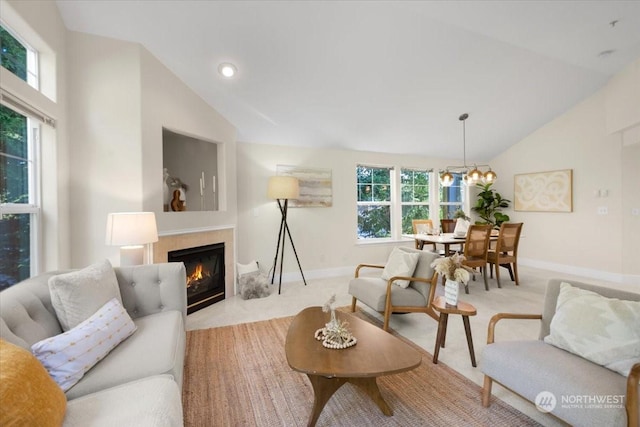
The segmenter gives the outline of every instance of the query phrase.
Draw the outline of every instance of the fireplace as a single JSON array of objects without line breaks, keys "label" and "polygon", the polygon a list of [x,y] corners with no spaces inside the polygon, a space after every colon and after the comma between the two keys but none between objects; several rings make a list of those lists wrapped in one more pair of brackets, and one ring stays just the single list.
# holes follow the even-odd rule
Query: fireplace
[{"label": "fireplace", "polygon": [[186,268],[187,294],[187,313],[189,314],[214,303],[225,299],[225,277],[224,254],[224,243],[218,243],[209,245],[177,250],[168,252],[168,262],[183,262]]}]

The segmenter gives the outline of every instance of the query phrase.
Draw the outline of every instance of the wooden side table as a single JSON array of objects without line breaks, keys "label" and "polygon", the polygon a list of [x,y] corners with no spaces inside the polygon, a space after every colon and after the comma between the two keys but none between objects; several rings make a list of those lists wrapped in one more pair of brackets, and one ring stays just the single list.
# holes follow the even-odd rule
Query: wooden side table
[{"label": "wooden side table", "polygon": [[436,343],[433,358],[433,363],[437,364],[438,360],[439,350],[445,346],[445,341],[448,317],[449,314],[458,314],[462,316],[464,326],[469,350],[473,368],[477,366],[474,351],[469,320],[469,316],[473,316],[477,314],[476,308],[471,304],[459,301],[456,307],[446,304],[444,296],[438,296],[433,300],[432,305],[433,309],[440,313]]}]

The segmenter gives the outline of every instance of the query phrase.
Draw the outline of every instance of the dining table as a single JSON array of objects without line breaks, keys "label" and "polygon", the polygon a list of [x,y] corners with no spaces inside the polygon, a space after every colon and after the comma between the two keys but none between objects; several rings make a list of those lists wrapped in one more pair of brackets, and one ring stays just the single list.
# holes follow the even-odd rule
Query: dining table
[{"label": "dining table", "polygon": [[[443,246],[445,255],[450,253],[450,245],[458,245],[462,248],[466,240],[466,236],[458,237],[453,233],[442,233],[438,235],[420,233],[418,234],[404,234],[403,237],[414,239],[418,242],[418,249],[422,250],[425,244],[430,244],[435,243]],[[490,238],[490,242],[495,242],[498,238],[498,230],[493,230]]]}]

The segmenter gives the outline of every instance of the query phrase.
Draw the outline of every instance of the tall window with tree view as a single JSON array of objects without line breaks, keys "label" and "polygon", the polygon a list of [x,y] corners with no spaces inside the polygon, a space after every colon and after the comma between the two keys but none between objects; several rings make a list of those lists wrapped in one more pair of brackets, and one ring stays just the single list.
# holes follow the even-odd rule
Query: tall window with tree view
[{"label": "tall window with tree view", "polygon": [[392,168],[358,165],[356,169],[357,177],[357,210],[358,222],[357,233],[358,239],[369,239],[390,238],[392,233],[391,228],[392,220],[391,216],[392,186]]},{"label": "tall window with tree view", "polygon": [[439,218],[442,219],[453,218],[453,215],[456,210],[463,209],[463,205],[465,198],[465,193],[466,189],[462,179],[463,175],[462,173],[453,173],[454,180],[452,185],[448,187],[443,186],[440,182],[439,188],[440,196],[440,207]]},{"label": "tall window with tree view", "polygon": [[[37,270],[39,198],[37,188],[39,169],[37,162],[38,151],[39,126],[38,122],[4,105],[0,105],[0,290],[27,278]],[[0,65],[37,89],[37,53],[12,35],[6,28],[0,27]]]},{"label": "tall window with tree view", "polygon": [[429,219],[429,196],[430,170],[421,170],[407,169],[403,168],[400,173],[401,187],[402,225],[402,233],[409,234],[413,233],[412,220],[417,219]]},{"label": "tall window with tree view", "polygon": [[38,128],[32,120],[0,104],[0,249],[1,253],[0,274],[0,290],[31,276],[32,252],[35,245],[35,232],[38,212],[35,157],[37,132]]}]

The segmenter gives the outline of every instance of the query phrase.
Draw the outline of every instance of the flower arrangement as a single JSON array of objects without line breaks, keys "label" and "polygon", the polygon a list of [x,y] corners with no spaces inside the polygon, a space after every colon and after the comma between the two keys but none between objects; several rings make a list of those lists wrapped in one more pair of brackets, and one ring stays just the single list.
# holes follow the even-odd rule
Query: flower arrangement
[{"label": "flower arrangement", "polygon": [[314,335],[317,340],[322,341],[322,345],[327,348],[336,349],[342,349],[350,347],[356,344],[357,340],[350,332],[347,328],[348,322],[341,321],[336,318],[335,310],[333,306],[335,302],[335,294],[323,305],[323,312],[331,312],[330,321],[324,326],[326,327],[317,330]]},{"label": "flower arrangement", "polygon": [[462,264],[465,259],[464,255],[457,253],[449,257],[439,258],[432,262],[431,267],[433,267],[437,273],[443,275],[446,279],[465,284],[469,281],[470,275],[469,273],[474,270]]}]

